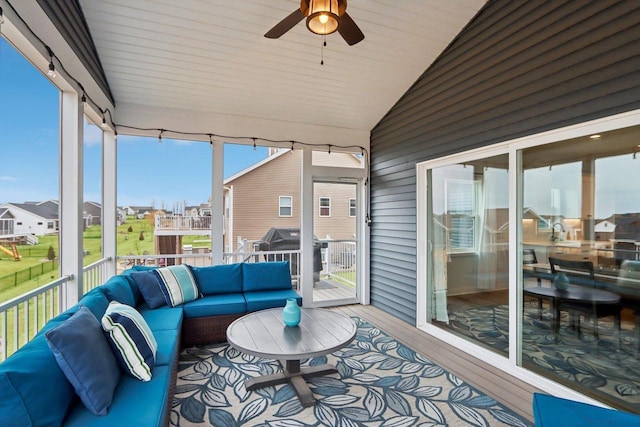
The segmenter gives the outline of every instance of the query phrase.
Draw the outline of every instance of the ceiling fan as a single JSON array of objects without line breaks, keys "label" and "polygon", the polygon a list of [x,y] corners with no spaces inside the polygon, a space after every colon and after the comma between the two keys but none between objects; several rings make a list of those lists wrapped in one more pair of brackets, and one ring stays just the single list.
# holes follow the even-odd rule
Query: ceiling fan
[{"label": "ceiling fan", "polygon": [[346,12],[347,4],[347,0],[300,0],[300,7],[285,18],[268,31],[264,36],[268,38],[278,38],[291,29],[306,17],[306,26],[312,33],[323,35],[330,34],[336,31],[340,34],[349,45],[353,45],[363,40],[364,35],[356,24]]}]

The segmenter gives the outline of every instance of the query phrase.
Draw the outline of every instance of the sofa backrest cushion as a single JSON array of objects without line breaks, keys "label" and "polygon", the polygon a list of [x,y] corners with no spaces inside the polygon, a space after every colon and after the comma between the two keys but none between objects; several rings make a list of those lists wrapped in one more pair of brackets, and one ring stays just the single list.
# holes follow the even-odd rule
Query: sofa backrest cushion
[{"label": "sofa backrest cushion", "polygon": [[159,308],[166,305],[166,301],[156,274],[152,271],[131,272],[131,276],[135,282],[144,300],[151,309]]},{"label": "sofa backrest cushion", "polygon": [[135,308],[112,300],[101,320],[102,326],[107,333],[108,341],[120,365],[126,373],[142,381],[151,381],[158,345],[151,330],[142,316]]},{"label": "sofa backrest cushion", "polygon": [[290,270],[288,261],[281,262],[242,263],[243,287],[243,292],[274,290],[288,289],[292,289]]},{"label": "sofa backrest cushion", "polygon": [[230,264],[202,267],[190,266],[197,283],[198,287],[203,295],[210,295],[234,293],[242,292],[242,264],[241,263]]},{"label": "sofa backrest cushion", "polygon": [[168,305],[174,307],[199,298],[200,292],[190,268],[185,264],[159,268],[151,272],[157,275],[160,288]]},{"label": "sofa backrest cushion", "polygon": [[76,399],[72,385],[68,382],[48,346],[44,335],[39,335],[26,344],[0,364],[0,419],[5,427],[18,427],[41,425],[61,425],[69,408]]},{"label": "sofa backrest cushion", "polygon": [[133,306],[136,306],[141,303],[142,299],[142,297],[137,285],[133,279],[131,275],[131,273],[135,271],[136,270],[129,269],[127,270],[126,270],[122,273],[120,275],[125,278],[128,282],[131,290],[134,297],[135,305]]},{"label": "sofa backrest cushion", "polygon": [[74,315],[59,326],[46,332],[45,336],[48,344],[60,367],[87,409],[97,415],[106,415],[111,404],[115,389],[120,379],[120,370],[99,322],[87,307],[81,307]]},{"label": "sofa backrest cushion", "polygon": [[100,286],[103,292],[110,302],[115,301],[134,307],[136,306],[136,299],[130,285],[128,280],[122,275],[111,276],[104,284]]},{"label": "sofa backrest cushion", "polygon": [[84,306],[88,308],[95,317],[97,319],[101,318],[109,304],[109,299],[105,295],[100,287],[91,290],[84,295],[76,305],[69,309],[70,313],[75,313],[80,307]]}]

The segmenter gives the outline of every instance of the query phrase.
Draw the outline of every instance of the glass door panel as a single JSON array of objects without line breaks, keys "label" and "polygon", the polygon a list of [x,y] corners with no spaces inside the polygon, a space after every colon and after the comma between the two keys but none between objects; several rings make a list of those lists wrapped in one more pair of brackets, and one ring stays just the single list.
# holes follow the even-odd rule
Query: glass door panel
[{"label": "glass door panel", "polygon": [[427,186],[428,212],[427,232],[429,241],[428,308],[428,321],[433,324],[501,354],[508,354],[509,337],[508,322],[508,295],[509,281],[508,258],[509,251],[508,168],[508,155],[502,155],[463,164],[455,164],[428,170]]},{"label": "glass door panel", "polygon": [[357,182],[327,182],[314,181],[314,276],[313,299],[314,303],[318,302],[324,305],[328,303],[342,303],[352,302],[356,299],[358,292],[357,221],[358,215]]}]

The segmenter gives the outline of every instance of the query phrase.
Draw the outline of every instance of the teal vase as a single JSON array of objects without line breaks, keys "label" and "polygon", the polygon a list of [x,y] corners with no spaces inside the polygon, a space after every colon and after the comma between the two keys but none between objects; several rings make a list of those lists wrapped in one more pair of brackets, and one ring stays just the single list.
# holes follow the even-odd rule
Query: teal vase
[{"label": "teal vase", "polygon": [[563,272],[558,272],[554,278],[553,283],[554,287],[558,290],[563,291],[567,290],[569,287],[570,282],[568,276]]},{"label": "teal vase", "polygon": [[283,321],[286,326],[293,327],[298,326],[301,318],[301,311],[299,307],[295,298],[288,298],[285,306],[283,309]]}]

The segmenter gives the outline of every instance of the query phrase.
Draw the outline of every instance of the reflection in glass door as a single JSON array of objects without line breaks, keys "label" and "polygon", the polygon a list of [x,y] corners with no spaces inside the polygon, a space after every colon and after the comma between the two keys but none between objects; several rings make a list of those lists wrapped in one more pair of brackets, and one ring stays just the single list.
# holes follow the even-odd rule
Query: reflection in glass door
[{"label": "reflection in glass door", "polygon": [[508,158],[506,154],[461,164],[454,164],[428,170],[427,221],[427,231],[429,244],[428,275],[428,322],[500,354],[507,355],[509,346],[508,301],[509,272],[508,267],[509,250],[508,169]]},{"label": "reflection in glass door", "polygon": [[357,219],[359,215],[357,192],[357,182],[336,182],[314,181],[313,189],[314,193],[314,276],[313,299],[314,303],[329,304],[354,302],[358,294]]}]

